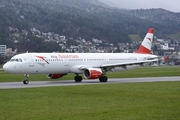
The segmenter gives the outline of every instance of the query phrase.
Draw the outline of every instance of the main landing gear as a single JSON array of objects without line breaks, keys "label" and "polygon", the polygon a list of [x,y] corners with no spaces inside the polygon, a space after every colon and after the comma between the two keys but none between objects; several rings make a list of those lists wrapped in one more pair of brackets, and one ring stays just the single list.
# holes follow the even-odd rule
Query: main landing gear
[{"label": "main landing gear", "polygon": [[82,76],[80,76],[77,74],[74,78],[75,82],[81,82],[82,80]]},{"label": "main landing gear", "polygon": [[[75,82],[82,82],[82,77],[77,74],[74,78]],[[107,82],[108,79],[107,76],[101,76],[99,79],[100,82]]]},{"label": "main landing gear", "polygon": [[25,85],[29,83],[28,79],[29,75],[30,74],[24,74],[24,76],[25,78],[23,82]]},{"label": "main landing gear", "polygon": [[107,76],[101,76],[99,79],[100,82],[107,82],[108,79]]}]

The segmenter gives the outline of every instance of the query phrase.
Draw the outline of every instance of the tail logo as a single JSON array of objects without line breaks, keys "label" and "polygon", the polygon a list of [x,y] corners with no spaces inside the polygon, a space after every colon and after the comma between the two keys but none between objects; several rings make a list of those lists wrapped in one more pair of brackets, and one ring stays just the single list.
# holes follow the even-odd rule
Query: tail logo
[{"label": "tail logo", "polygon": [[151,38],[146,38],[150,41],[152,41]]}]

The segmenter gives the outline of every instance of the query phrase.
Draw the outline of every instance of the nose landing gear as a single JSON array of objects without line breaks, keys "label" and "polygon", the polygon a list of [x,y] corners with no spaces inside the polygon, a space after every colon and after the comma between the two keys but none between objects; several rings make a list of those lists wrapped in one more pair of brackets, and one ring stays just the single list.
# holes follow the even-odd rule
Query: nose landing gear
[{"label": "nose landing gear", "polygon": [[23,84],[27,85],[29,82],[28,80],[29,74],[24,74],[25,80],[24,78]]}]

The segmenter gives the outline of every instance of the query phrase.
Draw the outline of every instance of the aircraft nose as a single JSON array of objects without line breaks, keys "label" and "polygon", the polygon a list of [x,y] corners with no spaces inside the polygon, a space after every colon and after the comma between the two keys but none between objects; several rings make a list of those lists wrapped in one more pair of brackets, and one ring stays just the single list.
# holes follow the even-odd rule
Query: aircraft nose
[{"label": "aircraft nose", "polygon": [[10,67],[8,63],[5,63],[3,66],[3,70],[7,72],[10,72],[11,71]]},{"label": "aircraft nose", "polygon": [[7,66],[6,62],[3,66],[3,70],[6,71],[7,70]]}]

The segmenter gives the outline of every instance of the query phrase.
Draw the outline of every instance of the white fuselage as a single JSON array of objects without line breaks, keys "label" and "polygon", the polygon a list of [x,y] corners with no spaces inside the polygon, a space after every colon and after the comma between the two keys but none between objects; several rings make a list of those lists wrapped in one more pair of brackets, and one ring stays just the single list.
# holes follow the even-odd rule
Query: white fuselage
[{"label": "white fuselage", "polygon": [[[156,57],[155,55],[147,54],[126,53],[23,53],[25,54],[20,54],[13,57],[12,57],[10,61],[6,63],[3,67],[7,72],[18,74],[65,74],[72,73],[79,74],[83,73],[83,69],[80,68],[84,68],[99,67],[102,65],[109,65],[109,67],[107,67],[109,71],[117,71],[135,68],[136,68],[140,65],[135,65],[127,64],[125,69],[121,66],[122,67],[117,66],[113,66],[113,64],[120,63],[124,63],[140,61],[145,61],[149,58],[152,57],[150,58]],[[111,66],[112,63],[112,68]]]}]

